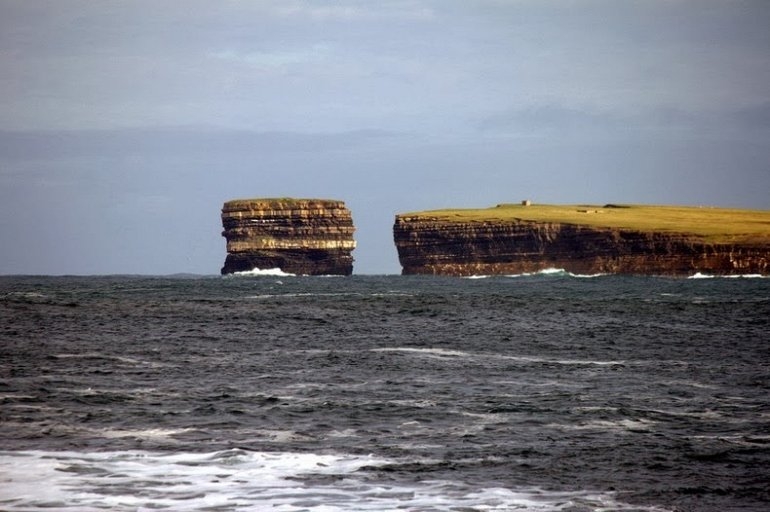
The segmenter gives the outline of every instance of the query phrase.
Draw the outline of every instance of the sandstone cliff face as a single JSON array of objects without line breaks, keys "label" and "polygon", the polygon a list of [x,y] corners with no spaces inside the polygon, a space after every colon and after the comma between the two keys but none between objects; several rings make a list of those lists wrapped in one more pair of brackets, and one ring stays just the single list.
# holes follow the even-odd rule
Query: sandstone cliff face
[{"label": "sandstone cliff face", "polygon": [[695,235],[636,231],[533,221],[448,222],[424,217],[397,216],[394,226],[394,237],[403,274],[435,274],[460,276],[514,274],[557,268],[579,274],[611,273],[665,275],[691,275],[697,272],[722,275],[770,273],[770,243],[710,244]]},{"label": "sandstone cliff face", "polygon": [[310,199],[250,199],[229,201],[224,204],[222,211],[223,236],[227,239],[227,256],[221,272],[227,274],[258,269],[270,269],[279,268],[285,272],[300,275],[351,275],[353,267],[353,258],[351,254],[355,247],[353,238],[354,228],[350,212],[342,201]]}]

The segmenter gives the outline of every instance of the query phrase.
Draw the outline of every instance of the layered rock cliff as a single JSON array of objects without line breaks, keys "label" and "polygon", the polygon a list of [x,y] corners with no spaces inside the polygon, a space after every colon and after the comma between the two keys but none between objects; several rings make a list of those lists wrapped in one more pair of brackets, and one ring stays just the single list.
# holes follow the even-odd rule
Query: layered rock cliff
[{"label": "layered rock cliff", "polygon": [[664,230],[644,230],[560,222],[535,221],[518,218],[482,220],[452,219],[445,216],[433,216],[427,212],[417,215],[397,215],[394,226],[394,237],[403,274],[435,274],[456,276],[518,274],[556,268],[579,274],[612,273],[666,275],[690,275],[698,273],[725,275],[770,273],[770,241],[762,237],[716,237],[676,231],[669,226]]},{"label": "layered rock cliff", "polygon": [[227,256],[221,272],[227,274],[258,269],[262,270],[280,268],[283,272],[300,275],[351,275],[353,268],[353,258],[351,253],[356,245],[353,239],[354,227],[350,212],[342,201],[335,200],[282,198],[278,199],[256,199],[234,200],[224,203],[221,216],[224,229],[222,235],[227,239]]}]

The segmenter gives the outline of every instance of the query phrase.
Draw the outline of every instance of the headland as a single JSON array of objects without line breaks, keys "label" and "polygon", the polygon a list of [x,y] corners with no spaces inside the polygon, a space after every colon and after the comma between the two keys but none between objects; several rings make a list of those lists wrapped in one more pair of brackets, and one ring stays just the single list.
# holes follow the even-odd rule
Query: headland
[{"label": "headland", "polygon": [[719,275],[770,274],[770,211],[703,207],[605,204],[601,206],[587,205],[539,205],[524,201],[520,204],[504,204],[482,209],[449,209],[396,214],[393,233],[403,274],[431,274],[456,276],[518,274],[557,268],[578,274],[598,274],[602,273],[685,276],[699,273]]}]

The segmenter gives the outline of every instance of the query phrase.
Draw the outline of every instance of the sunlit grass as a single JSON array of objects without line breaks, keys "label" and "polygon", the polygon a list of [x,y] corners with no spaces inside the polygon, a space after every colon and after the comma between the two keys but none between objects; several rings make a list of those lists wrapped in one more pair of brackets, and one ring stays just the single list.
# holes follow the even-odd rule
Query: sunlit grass
[{"label": "sunlit grass", "polygon": [[533,221],[538,222],[568,224],[649,232],[681,233],[699,236],[712,243],[770,243],[770,211],[704,207],[637,205],[548,205],[534,204],[527,206],[516,204],[503,204],[492,208],[476,209],[448,209],[406,213],[398,216],[436,219],[443,222]]},{"label": "sunlit grass", "polygon": [[224,202],[225,207],[229,209],[250,208],[255,206],[264,207],[287,207],[307,204],[328,203],[337,203],[341,201],[327,199],[305,198],[279,197],[273,198],[234,199]]}]

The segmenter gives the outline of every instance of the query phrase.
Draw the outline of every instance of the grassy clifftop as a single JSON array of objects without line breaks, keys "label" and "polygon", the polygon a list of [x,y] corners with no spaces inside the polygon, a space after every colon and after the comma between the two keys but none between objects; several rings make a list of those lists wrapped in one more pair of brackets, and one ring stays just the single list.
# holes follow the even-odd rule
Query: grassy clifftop
[{"label": "grassy clifftop", "polygon": [[266,207],[287,207],[300,206],[310,204],[343,204],[343,202],[335,199],[301,198],[283,197],[278,197],[274,198],[265,198],[237,199],[229,200],[224,203],[225,208],[233,209],[244,208],[250,208],[256,205],[260,205]]},{"label": "grassy clifftop", "polygon": [[549,205],[533,204],[528,206],[517,204],[503,204],[495,207],[480,209],[449,209],[415,212],[400,214],[399,218],[414,218],[435,219],[440,222],[465,222],[526,221],[569,224],[605,228],[652,232],[680,233],[698,236],[711,243],[737,243],[770,244],[770,211],[703,207],[636,205]]}]

